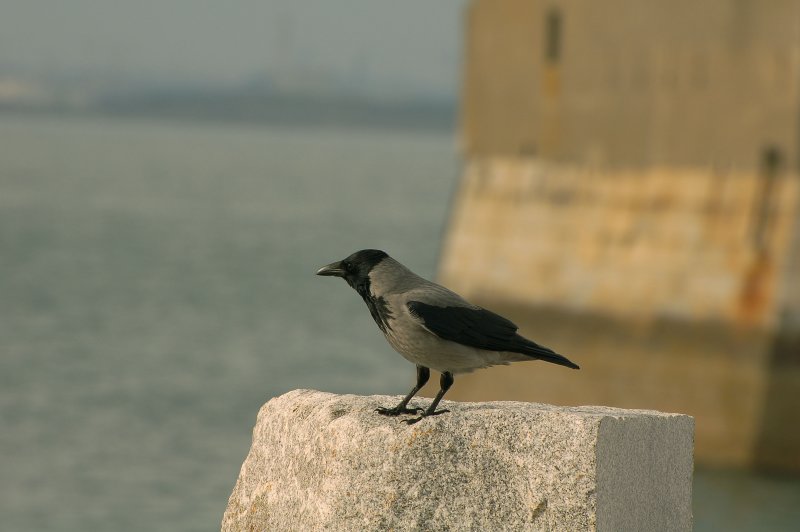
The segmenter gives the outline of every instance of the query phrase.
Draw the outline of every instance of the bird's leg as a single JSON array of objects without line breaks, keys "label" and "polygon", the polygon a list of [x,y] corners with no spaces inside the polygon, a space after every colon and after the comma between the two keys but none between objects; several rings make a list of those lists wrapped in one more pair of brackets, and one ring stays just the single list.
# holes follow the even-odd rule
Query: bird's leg
[{"label": "bird's leg", "polygon": [[429,368],[417,364],[417,379],[416,384],[412,389],[398,405],[392,408],[379,407],[375,411],[383,415],[394,416],[407,413],[416,413],[421,409],[417,408],[406,408],[407,404],[414,396],[427,382],[430,376],[430,372]]},{"label": "bird's leg", "polygon": [[428,408],[420,417],[407,420],[404,421],[410,425],[419,421],[425,417],[443,414],[444,413],[449,412],[449,410],[444,409],[436,413],[436,408],[443,397],[452,385],[454,382],[454,378],[451,372],[442,372],[440,380],[440,389],[436,396]]}]

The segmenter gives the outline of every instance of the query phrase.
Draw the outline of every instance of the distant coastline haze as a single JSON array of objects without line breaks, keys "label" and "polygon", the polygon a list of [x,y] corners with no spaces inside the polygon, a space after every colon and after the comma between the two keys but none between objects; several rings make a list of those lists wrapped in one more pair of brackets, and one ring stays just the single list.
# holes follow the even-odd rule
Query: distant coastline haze
[{"label": "distant coastline haze", "polygon": [[[349,107],[362,102],[385,113],[408,111],[407,107],[434,107],[447,116],[444,122],[451,123],[459,84],[460,29],[466,0],[443,0],[433,3],[416,0],[400,3],[383,0],[344,0],[334,3],[318,0],[235,0],[222,4],[201,0],[174,0],[166,4],[149,0],[138,2],[79,0],[67,3],[6,0],[0,20],[0,110],[91,111],[153,114],[171,103],[168,115],[209,118],[246,116],[241,100],[252,109],[254,101],[258,101],[256,116],[273,120],[276,112],[263,110],[287,102],[329,103],[327,107]],[[191,109],[200,101],[213,104],[209,110]],[[369,113],[369,108],[354,113]]]}]

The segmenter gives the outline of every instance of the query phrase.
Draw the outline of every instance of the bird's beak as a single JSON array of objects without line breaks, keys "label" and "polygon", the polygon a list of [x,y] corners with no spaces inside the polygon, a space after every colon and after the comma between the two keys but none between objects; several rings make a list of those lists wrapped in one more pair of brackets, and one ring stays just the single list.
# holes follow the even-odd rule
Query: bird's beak
[{"label": "bird's beak", "polygon": [[345,274],[345,270],[341,267],[341,263],[338,261],[325,266],[324,266],[317,271],[315,275],[326,276],[334,276],[343,277]]}]

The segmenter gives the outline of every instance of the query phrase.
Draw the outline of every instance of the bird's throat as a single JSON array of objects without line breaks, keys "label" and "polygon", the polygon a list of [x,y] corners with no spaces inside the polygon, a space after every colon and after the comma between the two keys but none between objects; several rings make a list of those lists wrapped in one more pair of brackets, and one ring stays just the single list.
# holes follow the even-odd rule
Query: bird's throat
[{"label": "bird's throat", "polygon": [[385,333],[391,329],[390,322],[393,317],[386,301],[383,297],[372,295],[368,282],[363,284],[356,284],[353,288],[359,293],[369,309],[371,315],[381,331]]}]

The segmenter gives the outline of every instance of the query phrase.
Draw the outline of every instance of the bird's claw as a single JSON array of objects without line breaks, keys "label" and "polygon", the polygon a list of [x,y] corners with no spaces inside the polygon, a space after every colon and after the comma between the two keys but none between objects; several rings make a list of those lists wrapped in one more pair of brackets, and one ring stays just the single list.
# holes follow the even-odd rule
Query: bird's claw
[{"label": "bird's claw", "polygon": [[374,410],[381,415],[392,416],[396,416],[404,414],[415,414],[421,411],[421,408],[392,407],[392,408],[379,407]]},{"label": "bird's claw", "polygon": [[401,421],[407,424],[411,425],[415,424],[423,419],[427,417],[435,416],[450,412],[448,409],[443,409],[438,411],[429,413],[426,412],[419,416],[420,417],[404,420]]}]

